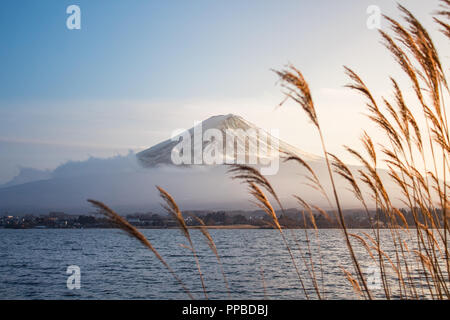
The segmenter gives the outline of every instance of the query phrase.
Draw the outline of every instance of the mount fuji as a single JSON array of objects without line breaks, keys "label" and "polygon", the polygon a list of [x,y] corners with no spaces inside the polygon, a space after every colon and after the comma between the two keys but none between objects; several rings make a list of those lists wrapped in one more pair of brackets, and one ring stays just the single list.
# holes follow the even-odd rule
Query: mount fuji
[{"label": "mount fuji", "polygon": [[[205,139],[198,139],[195,134],[196,126],[184,132],[184,135],[177,135],[173,139],[169,139],[137,154],[137,158],[144,167],[152,167],[163,164],[172,164],[172,155],[177,149],[180,142],[180,138],[185,139],[187,138],[191,143],[188,151],[191,156],[190,163],[194,163],[195,150],[201,150],[202,153],[210,153],[214,150],[217,150],[219,154],[215,155],[218,159],[222,159],[224,163],[238,163],[238,159],[246,159],[245,163],[253,157],[256,163],[262,163],[273,160],[278,160],[279,154],[294,154],[299,156],[306,161],[319,160],[320,157],[304,152],[275,137],[239,116],[231,114],[226,115],[220,115],[211,117],[204,121],[198,126],[203,133],[214,130],[219,137],[224,139],[217,139],[210,141],[205,141]],[[258,151],[263,150],[270,150],[271,144],[276,142],[278,152],[270,154]],[[226,154],[227,147],[230,150],[235,150],[233,154]],[[246,134],[250,132],[254,133],[253,140]],[[225,139],[230,136],[234,139]],[[235,146],[242,146],[240,149]]]},{"label": "mount fuji", "polygon": [[[183,210],[241,210],[254,209],[245,186],[234,180],[227,174],[228,166],[224,164],[174,165],[172,161],[172,153],[180,143],[179,136],[174,139],[169,139],[141,152],[105,159],[92,158],[79,162],[69,162],[51,171],[41,175],[32,170],[32,177],[26,176],[26,171],[21,173],[9,183],[0,187],[0,213],[46,213],[50,211],[63,211],[67,213],[84,213],[93,209],[85,201],[90,198],[102,201],[122,213],[130,213],[138,211],[161,211],[160,200],[154,186],[158,185],[170,192]],[[238,141],[243,138],[236,134],[237,144],[242,143],[245,147],[231,155],[224,153],[228,142],[219,146],[217,140],[203,141],[195,140],[195,127],[184,132],[181,136],[192,140],[191,150],[182,150],[182,154],[188,151],[194,154],[197,147],[204,152],[210,152],[212,148],[228,161],[238,159],[242,152],[254,157],[259,161],[268,159],[252,152],[262,146],[267,147],[267,141],[276,141],[280,153],[271,156],[271,161],[279,161],[279,169],[276,175],[268,177],[285,207],[297,206],[292,195],[297,194],[306,200],[327,209],[327,203],[317,191],[306,185],[305,170],[297,164],[284,162],[275,158],[285,153],[295,154],[307,162],[314,170],[326,189],[330,189],[326,166],[322,157],[307,153],[276,138],[266,132],[267,139],[262,139],[258,136],[255,140]],[[260,132],[264,131],[239,116],[230,114],[211,117],[199,124],[204,133],[213,128],[216,134],[220,133],[225,134],[253,130]],[[345,182],[337,179],[337,184],[343,204],[354,208],[359,206],[352,193],[346,190],[348,186]]]}]

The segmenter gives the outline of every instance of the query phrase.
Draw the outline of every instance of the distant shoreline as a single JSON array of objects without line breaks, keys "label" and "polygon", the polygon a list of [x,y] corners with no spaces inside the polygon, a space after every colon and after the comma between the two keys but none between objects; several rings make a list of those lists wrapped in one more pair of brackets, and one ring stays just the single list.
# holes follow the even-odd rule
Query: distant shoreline
[{"label": "distant shoreline", "polygon": [[[0,229],[26,230],[34,229],[37,230],[65,229],[67,230],[92,229],[120,229],[115,227],[88,227],[74,228],[52,227],[0,227]],[[269,227],[265,227],[243,224],[245,225],[224,225],[206,226],[207,229],[274,229]],[[162,227],[142,226],[138,226],[137,229],[152,229],[159,230],[176,229],[180,229],[177,227]],[[188,229],[200,229],[200,226],[188,226]]]},{"label": "distant shoreline", "polygon": [[[278,230],[275,228],[250,225],[218,225],[214,226],[204,226],[208,229],[233,230],[256,230],[254,229],[263,230]],[[78,230],[101,229],[121,229],[114,227],[94,227],[72,228],[50,227],[33,227],[29,228],[11,227],[0,227],[0,229],[19,230]],[[146,229],[157,230],[171,230],[180,229],[177,227],[162,227],[142,226],[136,227],[142,230]],[[311,228],[289,227],[283,227],[284,230],[315,230],[317,229]],[[372,229],[370,228],[359,227],[357,228],[348,228],[348,230],[361,230]],[[340,228],[318,228],[317,230],[340,230]],[[198,226],[188,226],[188,228],[193,230],[201,228]],[[388,229],[390,228],[380,227],[380,230]]]}]

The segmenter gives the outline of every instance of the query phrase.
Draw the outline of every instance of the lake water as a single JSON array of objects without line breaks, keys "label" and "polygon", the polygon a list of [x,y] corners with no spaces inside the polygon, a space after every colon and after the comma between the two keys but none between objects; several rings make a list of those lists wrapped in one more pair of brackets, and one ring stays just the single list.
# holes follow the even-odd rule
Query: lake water
[{"label": "lake water", "polygon": [[[116,229],[36,229],[22,230],[0,229],[0,299],[184,299],[188,298],[180,286],[154,255],[137,241]],[[216,243],[230,286],[231,299],[305,299],[304,295],[290,257],[277,230],[209,230]],[[315,262],[315,270],[319,284],[328,299],[352,299],[357,297],[340,267],[354,271],[341,232],[337,230],[319,230],[318,242],[312,229],[309,233],[312,256]],[[203,293],[194,260],[190,251],[179,244],[187,244],[185,239],[178,230],[147,230],[141,230],[179,276],[196,298],[201,298]],[[211,251],[198,230],[192,230],[192,235],[199,257],[209,297],[215,299],[224,299],[228,297],[221,272],[215,256]],[[300,255],[299,247],[309,262],[308,247],[304,230],[286,230],[286,235],[290,240],[290,245],[295,256],[306,287],[311,297],[315,296],[311,279]],[[67,268],[71,265],[79,266],[81,271],[81,288],[72,290],[67,289]],[[373,261],[366,259],[361,261],[364,272],[372,273]],[[366,256],[365,249],[356,245],[358,254]],[[374,293],[380,297],[383,289],[374,289]],[[389,231],[383,231],[383,237],[389,238]],[[392,256],[392,252],[385,248],[386,253]],[[320,266],[320,256],[322,261],[322,272]]]}]

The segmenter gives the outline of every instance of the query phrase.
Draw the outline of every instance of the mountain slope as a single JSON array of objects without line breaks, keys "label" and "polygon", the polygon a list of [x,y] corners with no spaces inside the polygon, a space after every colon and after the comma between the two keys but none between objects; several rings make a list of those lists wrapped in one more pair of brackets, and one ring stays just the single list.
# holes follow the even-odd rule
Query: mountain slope
[{"label": "mountain slope", "polygon": [[[216,210],[253,209],[246,187],[230,177],[227,173],[228,165],[189,165],[177,166],[173,165],[171,155],[173,150],[179,144],[179,140],[167,140],[138,154],[131,153],[127,155],[104,159],[92,158],[86,161],[76,162],[69,162],[55,169],[46,180],[37,181],[23,180],[28,182],[22,184],[0,188],[0,214],[9,213],[45,213],[49,211],[64,211],[68,213],[84,213],[92,211],[85,199],[92,198],[105,202],[122,213],[126,213],[161,210],[156,185],[163,187],[173,195],[180,207],[186,210]],[[299,207],[292,195],[296,194],[307,201],[324,208],[328,208],[327,201],[315,190],[307,186],[306,170],[296,163],[283,163],[276,153],[270,161],[280,163],[276,174],[268,177],[285,207]],[[221,133],[228,131],[235,132],[242,130],[259,129],[240,117],[233,115],[223,115],[209,118],[202,123],[203,132],[213,129]],[[306,153],[282,141],[276,141],[281,152],[293,153],[301,157],[313,168],[324,187],[331,195],[331,188],[326,166],[323,158]],[[347,208],[357,208],[361,205],[347,189],[349,185],[342,179],[336,176],[336,183],[342,205]],[[216,150],[226,158],[225,148],[219,148],[215,139],[206,142],[200,141],[201,151],[207,151],[211,148]],[[254,145],[236,151],[231,160],[237,160],[243,154],[251,154],[256,149]],[[263,146],[268,140],[258,138],[252,142],[256,147]],[[194,141],[194,127],[183,133]],[[256,158],[263,161],[264,156],[258,153]],[[394,190],[395,186],[387,185],[387,190]],[[350,167],[355,173],[361,167]],[[190,146],[191,150],[196,148],[195,141]]]}]

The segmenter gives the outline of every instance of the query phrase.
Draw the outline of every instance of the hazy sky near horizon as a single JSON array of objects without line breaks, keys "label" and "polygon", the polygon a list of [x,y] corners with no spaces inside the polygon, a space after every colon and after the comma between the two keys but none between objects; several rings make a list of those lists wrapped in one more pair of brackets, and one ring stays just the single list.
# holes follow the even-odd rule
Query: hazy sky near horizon
[{"label": "hazy sky near horizon", "polygon": [[[391,90],[388,76],[396,76],[406,91],[411,87],[380,42],[379,33],[366,27],[368,5],[378,5],[383,13],[398,18],[395,0],[346,0],[340,1],[272,0],[226,1],[212,0],[176,1],[112,0],[80,1],[52,0],[46,1],[4,0],[0,10],[0,35],[2,42],[0,60],[0,183],[10,180],[21,166],[43,169],[52,169],[68,160],[83,160],[89,156],[106,157],[146,148],[170,137],[174,129],[192,127],[194,123],[218,114],[235,113],[266,129],[279,128],[281,138],[299,148],[311,153],[321,153],[316,133],[301,110],[292,103],[276,109],[283,96],[272,68],[282,68],[288,61],[301,69],[311,86],[320,120],[331,152],[343,155],[341,145],[356,145],[363,129],[371,130],[364,116],[364,101],[354,93],[343,87],[348,81],[343,72],[342,65],[348,65],[360,73],[374,93],[389,97]],[[445,66],[449,65],[449,43],[437,31],[430,14],[438,8],[438,1],[407,0],[399,2],[407,7],[431,30]],[[81,7],[81,30],[70,30],[66,28],[67,8],[71,3]]]}]

